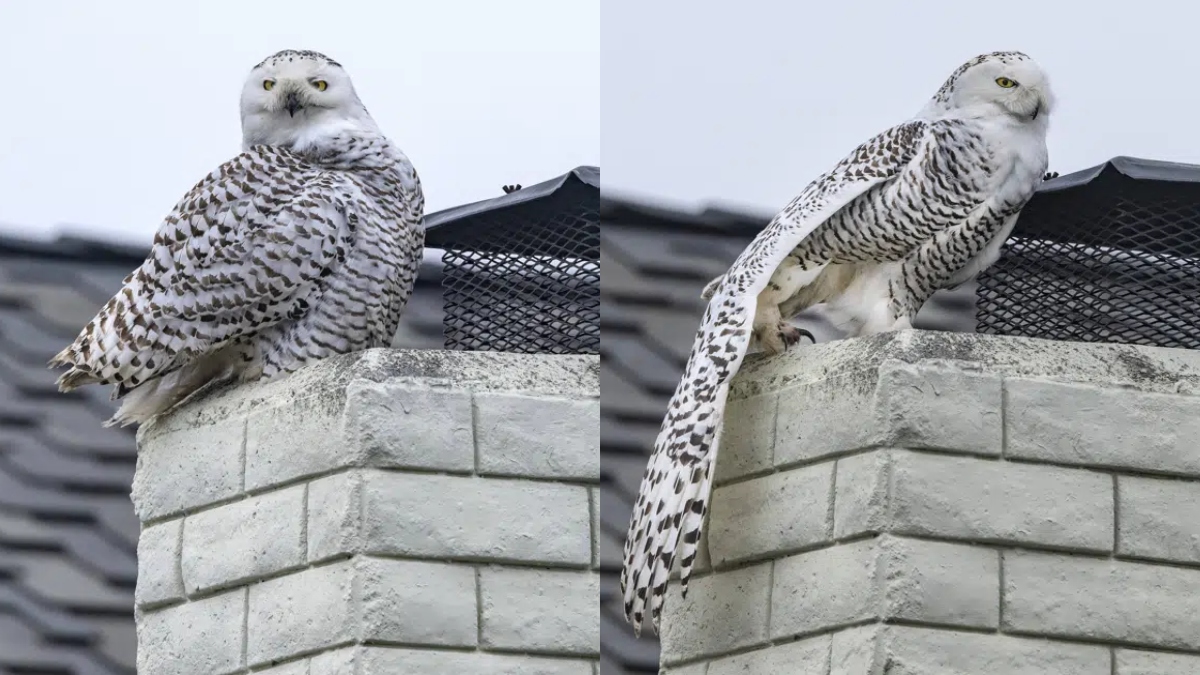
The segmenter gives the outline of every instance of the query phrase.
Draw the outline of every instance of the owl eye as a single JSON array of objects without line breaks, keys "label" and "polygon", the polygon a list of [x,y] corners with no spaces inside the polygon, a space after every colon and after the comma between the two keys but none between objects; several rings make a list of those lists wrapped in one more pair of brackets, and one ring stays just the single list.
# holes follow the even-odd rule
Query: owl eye
[{"label": "owl eye", "polygon": [[263,88],[268,91],[272,90],[275,84],[274,80],[267,79],[263,81]]},{"label": "owl eye", "polygon": [[312,83],[314,87],[320,91],[325,91],[328,87],[328,83],[323,80],[317,80]]},{"label": "owl eye", "polygon": [[1004,77],[998,77],[995,81],[1000,87],[1005,88],[1013,88],[1018,86],[1017,82],[1011,79]]}]

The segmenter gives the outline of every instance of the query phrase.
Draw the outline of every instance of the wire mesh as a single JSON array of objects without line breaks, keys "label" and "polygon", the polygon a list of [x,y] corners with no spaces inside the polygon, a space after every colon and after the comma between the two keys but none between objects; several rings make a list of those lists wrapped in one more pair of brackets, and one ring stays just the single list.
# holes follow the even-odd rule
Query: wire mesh
[{"label": "wire mesh", "polygon": [[1023,212],[998,261],[978,278],[976,316],[977,332],[1083,342],[1105,342],[1200,349],[1200,184],[1182,182],[1134,181],[1103,174],[1087,187],[1038,194]]},{"label": "wire mesh", "polygon": [[570,206],[525,213],[518,219],[499,211],[487,215],[443,245],[444,332],[446,349],[567,354],[597,354],[600,340],[599,317],[600,289],[598,200],[581,200]]}]

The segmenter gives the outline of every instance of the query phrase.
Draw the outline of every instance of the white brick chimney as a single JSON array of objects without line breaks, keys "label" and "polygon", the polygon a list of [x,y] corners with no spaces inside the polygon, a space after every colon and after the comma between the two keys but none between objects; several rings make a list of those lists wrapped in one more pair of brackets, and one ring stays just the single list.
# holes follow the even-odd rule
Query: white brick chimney
[{"label": "white brick chimney", "polygon": [[521,355],[475,352],[374,350],[325,361],[277,382],[230,388],[192,404],[139,432],[139,458],[132,496],[142,525],[136,598],[139,672],[145,675],[219,675],[254,672],[275,675],[389,675],[395,673],[594,675],[599,654],[598,584],[595,519],[599,465],[598,357]]},{"label": "white brick chimney", "polygon": [[674,584],[663,618],[662,663],[671,675],[719,675],[786,672],[793,675],[1105,675],[1200,674],[1200,352],[907,331],[804,348],[747,364],[733,386],[705,541],[686,602]]}]

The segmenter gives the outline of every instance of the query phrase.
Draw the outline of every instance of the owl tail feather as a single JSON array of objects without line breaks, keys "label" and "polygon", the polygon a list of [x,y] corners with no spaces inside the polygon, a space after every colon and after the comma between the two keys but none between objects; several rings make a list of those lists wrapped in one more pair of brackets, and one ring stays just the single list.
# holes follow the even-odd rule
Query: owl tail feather
[{"label": "owl tail feather", "polygon": [[[627,536],[621,580],[625,612],[636,633],[640,635],[648,613],[652,630],[657,633],[670,577],[678,553],[682,596],[686,597],[712,490],[712,468],[715,463],[721,419],[728,387],[723,384],[715,401],[696,406],[685,419],[667,421],[643,479]],[[686,435],[685,448],[677,448],[675,456],[666,451],[667,443],[679,437],[676,431],[683,426],[696,430],[698,422],[699,432]]]}]

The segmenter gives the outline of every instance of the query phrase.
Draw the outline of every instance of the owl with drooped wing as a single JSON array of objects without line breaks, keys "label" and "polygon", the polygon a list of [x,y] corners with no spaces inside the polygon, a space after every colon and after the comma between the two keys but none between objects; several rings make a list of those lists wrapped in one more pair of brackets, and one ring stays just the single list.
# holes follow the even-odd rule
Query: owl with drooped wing
[{"label": "owl with drooped wing", "polygon": [[253,67],[240,96],[244,151],[206,176],[183,197],[159,227],[148,256],[71,344],[53,358],[50,365],[70,367],[57,381],[63,392],[92,383],[115,385],[113,396],[124,400],[109,424],[145,423],[212,382],[278,377],[317,359],[389,344],[413,288],[424,248],[424,199],[420,181],[408,158],[385,137],[360,100],[342,65],[318,52],[285,49]]}]

